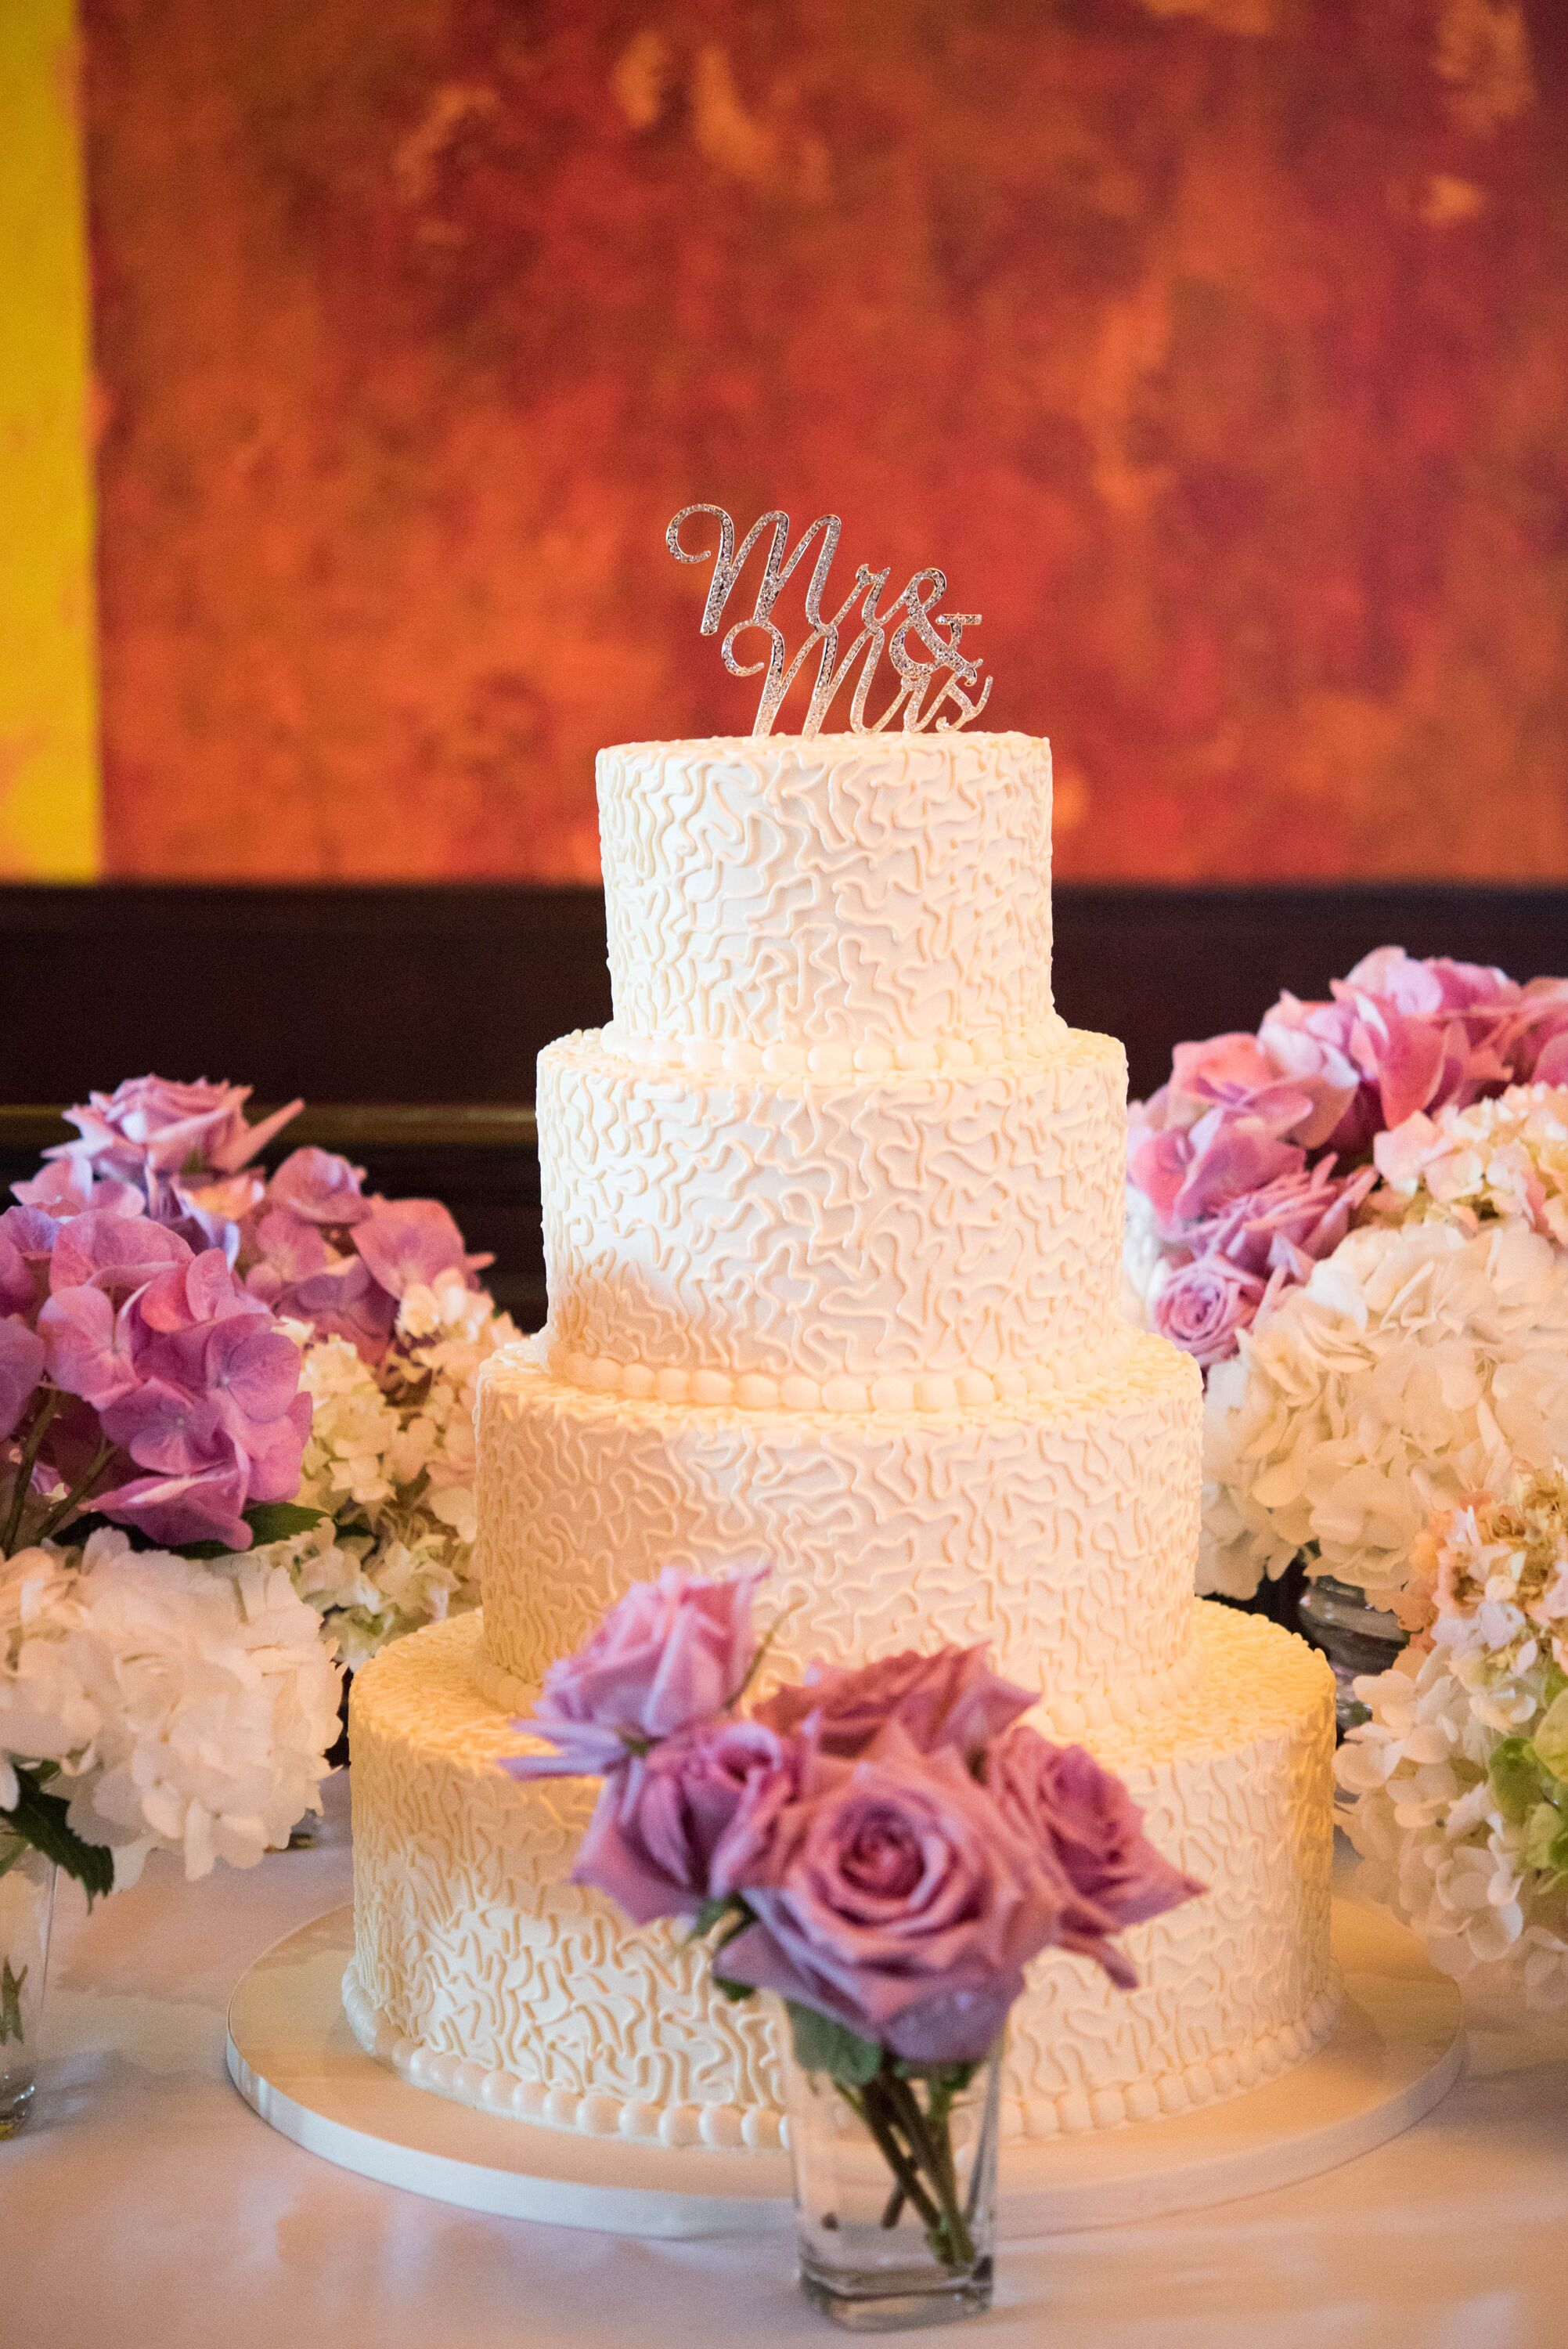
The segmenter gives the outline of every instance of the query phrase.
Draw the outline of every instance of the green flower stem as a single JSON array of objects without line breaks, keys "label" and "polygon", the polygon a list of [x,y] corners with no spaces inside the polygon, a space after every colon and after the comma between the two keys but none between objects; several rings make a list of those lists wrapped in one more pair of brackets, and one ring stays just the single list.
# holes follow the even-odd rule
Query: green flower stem
[{"label": "green flower stem", "polygon": [[970,2265],[975,2256],[973,2241],[958,2201],[955,2169],[953,2159],[947,2098],[938,2112],[939,2085],[932,2084],[932,2113],[923,2114],[912,2083],[894,2075],[885,2076],[889,2100],[899,2115],[911,2147],[935,2189],[941,2204],[942,2232],[948,2249],[939,2253],[950,2266]]},{"label": "green flower stem", "polygon": [[894,2133],[879,2098],[872,2094],[878,2083],[872,2081],[859,2092],[835,2082],[839,2092],[870,2132],[899,2181],[902,2191],[919,2212],[934,2242],[942,2234],[943,2214],[932,2201]]},{"label": "green flower stem", "polygon": [[10,1506],[3,1535],[0,1538],[0,1555],[9,1557],[13,1553],[34,1469],[44,1435],[58,1406],[60,1396],[57,1390],[49,1387],[45,1392],[44,1398],[25,1442],[16,1469]]},{"label": "green flower stem", "polygon": [[114,1446],[106,1440],[101,1443],[93,1459],[83,1475],[49,1513],[33,1538],[38,1542],[44,1541],[64,1526],[83,1498],[88,1494],[113,1454]]}]

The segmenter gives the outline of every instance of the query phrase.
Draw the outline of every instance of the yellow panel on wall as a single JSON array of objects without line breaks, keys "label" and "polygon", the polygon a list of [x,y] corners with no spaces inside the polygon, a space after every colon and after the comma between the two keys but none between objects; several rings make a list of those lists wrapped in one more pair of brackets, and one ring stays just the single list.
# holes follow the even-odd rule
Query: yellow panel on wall
[{"label": "yellow panel on wall", "polygon": [[88,435],[88,309],[84,204],[77,114],[75,0],[6,0],[0,6],[0,874],[11,878],[85,879],[98,871],[99,810],[94,647],[93,515]]}]

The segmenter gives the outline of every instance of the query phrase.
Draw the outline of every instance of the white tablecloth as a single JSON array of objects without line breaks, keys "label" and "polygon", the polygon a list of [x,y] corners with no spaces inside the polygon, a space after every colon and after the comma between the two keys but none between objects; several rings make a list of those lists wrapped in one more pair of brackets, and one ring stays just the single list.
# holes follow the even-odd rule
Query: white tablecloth
[{"label": "white tablecloth", "polygon": [[[87,1918],[76,1887],[62,1885],[51,1980],[48,2053],[35,2127],[0,2152],[0,2344],[6,2349],[734,2349],[749,2343],[826,2344],[835,2334],[798,2296],[788,2234],[691,2244],[622,2240],[467,2213],[363,2179],[295,2148],[246,2109],[223,2073],[224,2013],[234,1981],[268,1943],[349,1895],[346,1786],[334,1780],[320,1846],[188,1887],[165,1865]],[[1568,2341],[1568,2026],[1519,2023],[1473,2010],[1469,2072],[1437,2112],[1401,2138],[1316,2180],[1210,2211],[1003,2251],[996,2307],[987,2318],[932,2337],[1004,2349],[1561,2349]]]}]

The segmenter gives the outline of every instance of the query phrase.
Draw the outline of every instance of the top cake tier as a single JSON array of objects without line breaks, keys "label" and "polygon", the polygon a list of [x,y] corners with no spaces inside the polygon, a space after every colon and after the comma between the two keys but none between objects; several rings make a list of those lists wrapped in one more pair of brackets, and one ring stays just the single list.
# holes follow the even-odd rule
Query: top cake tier
[{"label": "top cake tier", "polygon": [[624,1038],[821,1050],[826,1057],[987,1038],[1016,1050],[1054,1026],[1050,986],[1050,755],[1047,742],[1017,734],[735,738],[620,746],[601,751],[596,771],[615,1026]]}]

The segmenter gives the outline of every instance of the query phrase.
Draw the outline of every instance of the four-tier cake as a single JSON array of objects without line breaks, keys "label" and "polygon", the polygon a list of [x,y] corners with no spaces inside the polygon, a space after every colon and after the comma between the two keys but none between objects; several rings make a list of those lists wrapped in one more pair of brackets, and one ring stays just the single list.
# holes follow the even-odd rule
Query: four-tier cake
[{"label": "four-tier cake", "polygon": [[614,1021],[543,1052],[537,1092],[551,1314],[540,1338],[496,1357],[482,1374],[479,1426],[481,1611],[401,1640],[357,1676],[351,1721],[356,1942],[345,2002],[360,2040],[414,2081],[532,2122],[675,2145],[775,2146],[782,2101],[774,2030],[761,2001],[731,2006],[707,1987],[704,1952],[665,1927],[636,1931],[567,1876],[598,1789],[585,1782],[514,1783],[499,1770],[549,1663],[579,1645],[610,1601],[670,1561],[707,1574],[768,1561],[760,1617],[779,1616],[779,1673],[947,1642],[988,1641],[998,1670],[1040,1691],[1039,1726],[1088,1745],[1127,1779],[1158,1845],[1209,1890],[1127,1938],[1141,1986],[1124,1994],[1085,1960],[1047,1952],[1012,2015],[1005,2127],[1033,2136],[1155,2118],[1248,2086],[1305,2055],[1330,2027],[1331,1675],[1292,1634],[1191,1596],[1199,1509],[1201,1381],[1189,1358],[1117,1316],[1127,1071],[1119,1043],[1065,1026],[1050,996],[1049,747],[1016,734],[726,739],[615,748],[598,761]]}]

